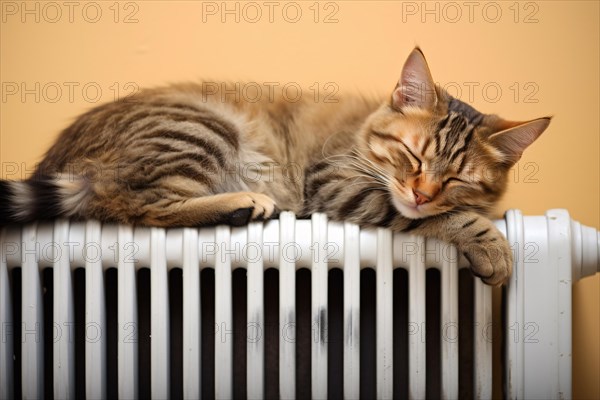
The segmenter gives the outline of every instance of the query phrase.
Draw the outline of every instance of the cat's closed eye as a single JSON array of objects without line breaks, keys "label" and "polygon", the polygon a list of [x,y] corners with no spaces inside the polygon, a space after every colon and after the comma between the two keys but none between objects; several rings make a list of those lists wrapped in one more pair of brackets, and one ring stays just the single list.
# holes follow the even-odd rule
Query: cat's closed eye
[{"label": "cat's closed eye", "polygon": [[457,177],[452,177],[448,178],[443,181],[443,185],[444,187],[448,184],[454,183],[455,184],[463,184],[468,183],[464,181],[464,180]]}]

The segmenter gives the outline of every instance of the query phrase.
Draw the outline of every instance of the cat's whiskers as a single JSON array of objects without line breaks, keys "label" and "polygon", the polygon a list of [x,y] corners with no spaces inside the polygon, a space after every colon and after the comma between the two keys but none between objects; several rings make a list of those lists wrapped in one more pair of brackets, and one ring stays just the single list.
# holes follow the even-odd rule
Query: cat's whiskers
[{"label": "cat's whiskers", "polygon": [[359,162],[360,165],[365,167],[375,172],[377,172],[377,174],[383,178],[385,178],[387,182],[389,182],[389,178],[387,177],[388,173],[382,168],[377,165],[372,161],[365,156],[361,154],[358,156],[352,155],[351,158]]},{"label": "cat's whiskers", "polygon": [[[371,199],[367,205],[367,208],[369,208],[373,202],[373,201],[377,200],[381,198],[381,196],[386,196],[388,195],[387,191],[383,191]],[[374,188],[370,190],[374,190],[376,188]]]},{"label": "cat's whiskers", "polygon": [[[384,186],[379,185],[375,186],[373,186],[373,182],[367,182],[364,181],[360,182],[354,182],[346,186],[345,187],[345,188],[349,188],[358,185],[365,185],[370,186],[364,191],[376,190],[380,190],[384,191],[386,190]],[[345,178],[348,179],[350,178]]]},{"label": "cat's whiskers", "polygon": [[[385,171],[374,164],[369,160],[365,160],[364,158],[353,155],[345,154],[341,154],[339,155],[334,155],[327,158],[328,161],[335,163],[336,161],[340,161],[341,163],[351,167],[358,172],[362,172],[371,178],[385,185],[390,184],[390,179],[386,176]],[[369,164],[365,163],[365,161],[369,161]]]},{"label": "cat's whiskers", "polygon": [[343,187],[348,188],[359,185],[368,186],[364,191],[377,190],[383,191],[387,191],[387,187],[386,187],[385,183],[374,180],[372,176],[368,175],[360,174],[360,173],[355,175],[346,177],[347,178],[342,179],[337,182],[338,184],[349,180],[353,180],[355,181]]}]

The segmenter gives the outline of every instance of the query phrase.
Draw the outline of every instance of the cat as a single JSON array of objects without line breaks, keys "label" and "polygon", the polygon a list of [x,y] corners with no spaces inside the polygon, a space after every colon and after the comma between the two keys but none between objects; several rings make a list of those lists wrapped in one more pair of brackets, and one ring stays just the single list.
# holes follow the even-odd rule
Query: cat
[{"label": "cat", "polygon": [[320,211],[333,220],[351,221],[365,227],[384,227],[452,242],[471,264],[472,272],[486,283],[499,286],[511,275],[512,255],[508,242],[488,218],[492,209],[506,189],[509,169],[519,160],[523,152],[549,125],[550,117],[515,123],[477,110],[452,96],[435,84],[422,51],[417,47],[409,54],[393,92],[387,99],[341,96],[336,103],[323,103],[304,98],[292,103],[281,97],[249,102],[222,95],[225,87],[208,92],[202,84],[180,84],[141,91],[135,96],[92,108],[67,127],[44,157],[32,178],[24,181],[0,181],[0,225],[60,217],[97,220],[159,227],[223,225],[239,225],[275,217],[279,210],[291,210],[303,218]]}]

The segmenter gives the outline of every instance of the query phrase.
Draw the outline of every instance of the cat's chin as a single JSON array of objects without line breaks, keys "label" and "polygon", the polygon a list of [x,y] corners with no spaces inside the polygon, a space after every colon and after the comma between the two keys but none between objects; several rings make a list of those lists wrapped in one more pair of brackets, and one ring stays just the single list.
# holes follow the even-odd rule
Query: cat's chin
[{"label": "cat's chin", "polygon": [[399,199],[393,198],[392,200],[395,207],[401,214],[407,218],[414,219],[420,219],[428,217],[437,214],[437,213],[432,210],[426,210],[423,205],[410,205],[406,204]]}]

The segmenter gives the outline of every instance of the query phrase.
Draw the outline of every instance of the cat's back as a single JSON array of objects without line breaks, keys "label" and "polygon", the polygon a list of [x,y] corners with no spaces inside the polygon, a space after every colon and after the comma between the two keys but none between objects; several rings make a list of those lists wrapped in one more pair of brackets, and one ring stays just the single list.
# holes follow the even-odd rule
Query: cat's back
[{"label": "cat's back", "polygon": [[[143,90],[134,95],[95,107],[81,115],[61,133],[54,145],[50,148],[40,166],[45,172],[58,172],[70,165],[85,159],[120,159],[153,137],[162,138],[175,143],[180,139],[191,141],[195,131],[201,129],[210,131],[235,150],[239,147],[239,136],[243,125],[238,113],[228,111],[228,107],[203,95],[202,84],[182,84]],[[168,146],[153,146],[154,151],[168,151]]]},{"label": "cat's back", "polygon": [[237,82],[201,82],[179,84],[144,90],[135,95],[96,107],[79,116],[71,125],[64,130],[46,155],[39,168],[45,173],[58,172],[82,160],[101,159],[107,162],[126,161],[128,157],[140,151],[161,152],[172,150],[182,150],[186,144],[197,144],[201,141],[207,142],[210,149],[220,149],[225,157],[235,156],[244,159],[252,158],[252,154],[260,154],[277,162],[292,162],[304,164],[308,163],[332,134],[348,145],[353,139],[352,135],[364,120],[378,105],[377,99],[354,96],[334,97],[307,95],[291,97],[281,90],[257,96],[245,88],[249,85]]}]

